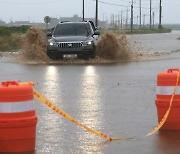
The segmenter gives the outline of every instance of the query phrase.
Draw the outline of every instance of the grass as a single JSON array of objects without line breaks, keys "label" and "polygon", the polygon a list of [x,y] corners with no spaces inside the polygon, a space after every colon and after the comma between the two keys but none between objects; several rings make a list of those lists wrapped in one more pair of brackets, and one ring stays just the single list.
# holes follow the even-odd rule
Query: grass
[{"label": "grass", "polygon": [[26,33],[27,31],[30,27],[31,26],[26,26],[14,27],[10,27],[0,26],[0,36],[7,36],[15,33],[22,34]]},{"label": "grass", "polygon": [[12,34],[8,36],[0,36],[0,50],[1,52],[10,51],[15,51],[21,48],[23,43],[24,37],[24,35],[20,34],[22,35],[15,33],[13,34]]},{"label": "grass", "polygon": [[107,31],[110,31],[118,35],[123,34],[145,34],[160,33],[167,33],[171,32],[171,29],[161,28],[163,29],[152,29],[146,28],[148,29],[133,29],[132,33],[130,29],[125,29],[127,30],[123,29],[124,30],[118,29],[100,29],[101,34],[103,34]]},{"label": "grass", "polygon": [[13,27],[7,27],[1,26],[0,29],[0,50],[1,52],[10,51],[15,51],[21,48],[22,48],[22,45],[25,37],[24,33],[25,34],[29,28],[29,26]]},{"label": "grass", "polygon": [[126,31],[126,34],[146,34],[159,33],[170,33],[171,31],[171,29],[161,28],[163,29],[137,29],[136,31],[136,29],[131,32],[130,30]]},{"label": "grass", "polygon": [[175,30],[180,30],[180,24],[164,24],[166,25],[162,25],[166,28],[167,28]]}]

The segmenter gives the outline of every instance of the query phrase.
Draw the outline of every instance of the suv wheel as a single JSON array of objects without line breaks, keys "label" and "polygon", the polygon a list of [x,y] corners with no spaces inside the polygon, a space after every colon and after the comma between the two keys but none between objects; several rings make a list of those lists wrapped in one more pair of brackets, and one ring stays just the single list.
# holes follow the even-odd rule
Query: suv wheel
[{"label": "suv wheel", "polygon": [[88,55],[84,55],[83,59],[85,60],[89,60],[90,57]]},{"label": "suv wheel", "polygon": [[96,57],[96,47],[94,45],[92,53],[90,56],[91,59],[92,57],[92,59]]},{"label": "suv wheel", "polygon": [[48,53],[48,57],[53,60],[58,60],[59,59],[57,54],[55,53]]},{"label": "suv wheel", "polygon": [[96,54],[94,50],[92,54],[90,57],[90,58],[94,59],[96,56]]}]

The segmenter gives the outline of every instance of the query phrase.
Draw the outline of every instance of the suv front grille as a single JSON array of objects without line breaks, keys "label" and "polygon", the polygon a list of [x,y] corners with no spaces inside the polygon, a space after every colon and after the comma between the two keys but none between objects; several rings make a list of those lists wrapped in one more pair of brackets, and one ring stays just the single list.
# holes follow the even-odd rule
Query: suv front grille
[{"label": "suv front grille", "polygon": [[82,43],[80,42],[72,42],[74,43],[68,42],[60,42],[59,44],[58,42],[58,47],[61,48],[78,48],[82,46]]}]

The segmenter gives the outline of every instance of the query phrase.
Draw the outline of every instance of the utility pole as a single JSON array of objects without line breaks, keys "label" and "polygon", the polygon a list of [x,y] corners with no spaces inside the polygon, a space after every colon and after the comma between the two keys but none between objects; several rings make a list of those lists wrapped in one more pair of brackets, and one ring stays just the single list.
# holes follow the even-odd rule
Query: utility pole
[{"label": "utility pole", "polygon": [[84,0],[83,1],[83,22],[85,20],[84,15],[84,9],[85,11],[84,6]]},{"label": "utility pole", "polygon": [[105,14],[107,13],[103,13],[103,22],[105,22]]},{"label": "utility pole", "polygon": [[159,16],[159,29],[163,28],[162,27],[161,23],[162,13],[162,0],[160,0],[160,6],[159,11],[160,9]]},{"label": "utility pole", "polygon": [[[103,13],[103,25],[105,28],[107,21],[107,19],[105,20],[105,14],[107,13]],[[107,15],[106,17],[107,18]]]},{"label": "utility pole", "polygon": [[115,18],[114,14],[112,14],[112,18],[113,28],[115,28]]},{"label": "utility pole", "polygon": [[120,27],[120,16],[118,12],[118,30]]},{"label": "utility pole", "polygon": [[145,29],[145,19],[146,15],[144,13],[143,20],[143,26]]},{"label": "utility pole", "polygon": [[132,0],[131,9],[131,33],[133,30],[133,0]]},{"label": "utility pole", "polygon": [[114,29],[115,27],[115,21],[114,14],[111,14],[111,24]]},{"label": "utility pole", "polygon": [[122,20],[123,16],[123,11],[121,11],[121,31],[123,27],[123,18]]},{"label": "utility pole", "polygon": [[118,29],[118,14],[116,14],[115,19],[116,26]]},{"label": "utility pole", "polygon": [[140,0],[139,4],[140,2],[140,30],[141,28],[141,0]]},{"label": "utility pole", "polygon": [[110,24],[112,27],[113,23],[113,15],[111,13],[110,20]]},{"label": "utility pole", "polygon": [[154,30],[155,22],[155,13],[153,11],[153,28]]},{"label": "utility pole", "polygon": [[138,22],[139,16],[137,14],[137,25],[138,27]]},{"label": "utility pole", "polygon": [[97,28],[98,26],[98,0],[96,0],[96,15],[95,24]]},{"label": "utility pole", "polygon": [[128,29],[128,11],[129,11],[127,6],[126,18],[126,29]]},{"label": "utility pole", "polygon": [[151,30],[152,20],[152,0],[150,0],[150,28]]}]

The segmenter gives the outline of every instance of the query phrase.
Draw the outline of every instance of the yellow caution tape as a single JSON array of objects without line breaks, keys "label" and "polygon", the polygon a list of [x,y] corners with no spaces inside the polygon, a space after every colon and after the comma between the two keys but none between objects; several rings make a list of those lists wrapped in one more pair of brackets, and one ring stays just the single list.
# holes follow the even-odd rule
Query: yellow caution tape
[{"label": "yellow caution tape", "polygon": [[104,138],[110,141],[115,140],[126,140],[131,138],[114,138],[100,132],[92,129],[87,126],[84,124],[83,124],[77,120],[72,117],[60,108],[53,103],[38,92],[37,90],[33,89],[34,91],[34,96],[41,102],[56,112],[61,115],[65,118],[78,125],[84,128],[90,132],[95,134],[100,137]]},{"label": "yellow caution tape", "polygon": [[27,81],[29,82],[22,82],[18,84],[22,85],[27,84],[25,85],[35,86],[35,83],[31,81]]},{"label": "yellow caution tape", "polygon": [[[115,140],[125,140],[134,139],[132,138],[115,137],[111,137],[98,131],[92,129],[72,117],[67,113],[53,103],[44,96],[37,91],[38,90],[33,89],[34,93],[34,95],[37,99],[38,100],[50,108],[54,111],[56,112],[65,118],[78,125],[84,128],[90,132],[102,138],[104,138],[110,141]],[[176,93],[176,90],[178,85],[180,74],[180,70],[179,70],[177,75],[177,79],[176,84],[174,88],[174,90],[170,100],[170,105],[163,118],[162,119],[153,130],[146,135],[146,136],[150,136],[152,135],[160,129],[166,121],[169,115],[172,105],[174,97]],[[34,83],[32,82],[25,82],[20,84],[31,84],[29,85],[34,86]]]}]

